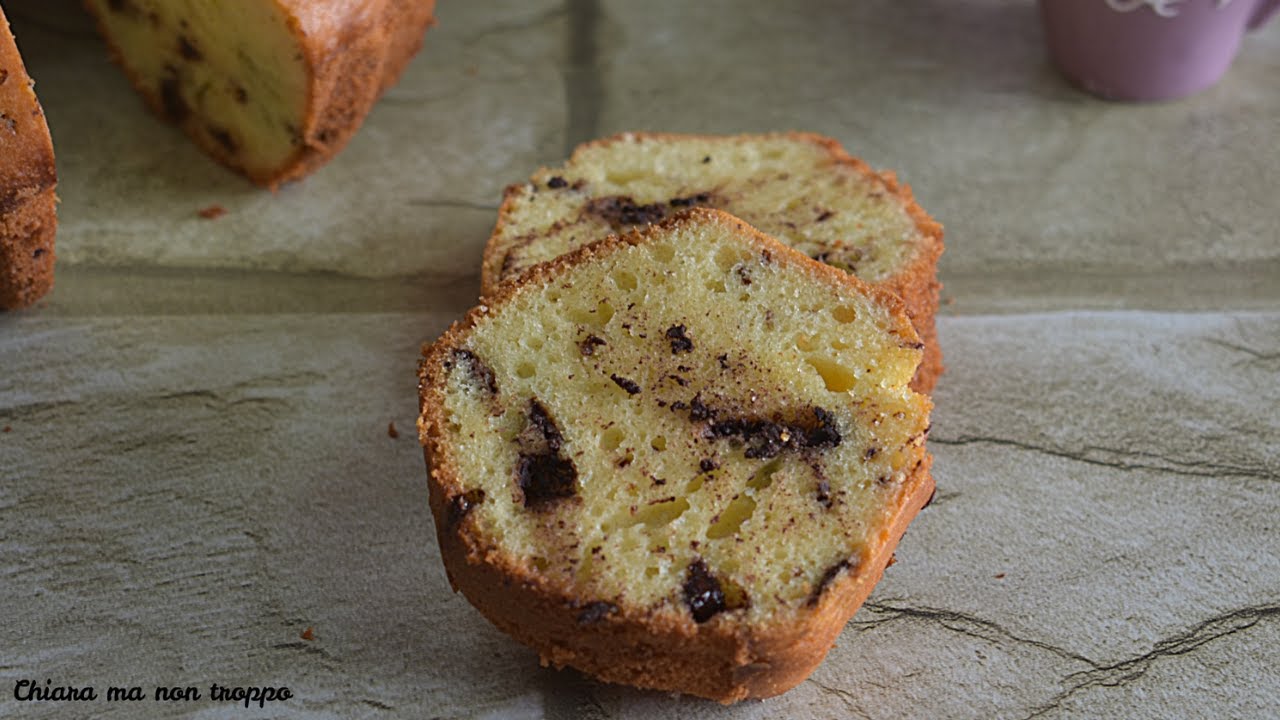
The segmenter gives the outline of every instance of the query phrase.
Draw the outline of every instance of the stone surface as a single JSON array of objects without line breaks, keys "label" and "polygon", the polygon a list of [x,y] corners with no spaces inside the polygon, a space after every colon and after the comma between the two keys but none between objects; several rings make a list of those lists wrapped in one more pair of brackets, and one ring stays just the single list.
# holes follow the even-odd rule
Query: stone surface
[{"label": "stone surface", "polygon": [[[73,2],[5,2],[53,130],[61,176],[58,286],[34,309],[0,317],[0,716],[13,717],[518,717],[582,718],[963,717],[1270,717],[1280,699],[1280,250],[1275,229],[1280,97],[1274,90],[1280,22],[1252,35],[1223,83],[1181,103],[1112,106],[1076,93],[1046,63],[1034,4],[993,0],[776,3],[446,2],[421,54],[344,153],[314,176],[270,195],[211,163],[141,108]],[[832,134],[877,167],[896,169],[948,229],[940,335],[949,368],[936,392],[932,446],[939,496],[910,529],[888,574],[812,678],[783,697],[729,707],[596,683],[575,672],[547,670],[451,592],[439,560],[414,425],[416,350],[475,302],[479,256],[503,188],[591,137],[632,128],[708,132],[802,128]],[[76,685],[198,685],[206,697],[186,704],[18,702],[12,692],[20,679]],[[257,710],[208,700],[208,684],[289,686],[295,697]],[[231,211],[215,221],[194,214],[212,203]]]}]

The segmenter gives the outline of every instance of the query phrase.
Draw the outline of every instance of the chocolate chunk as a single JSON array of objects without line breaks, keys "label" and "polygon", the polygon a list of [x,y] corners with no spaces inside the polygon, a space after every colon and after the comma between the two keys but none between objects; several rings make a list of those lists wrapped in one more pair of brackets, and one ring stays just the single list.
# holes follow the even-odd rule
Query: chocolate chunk
[{"label": "chocolate chunk", "polygon": [[716,413],[703,402],[700,393],[692,398],[689,405],[690,411],[690,419],[696,422],[706,420],[712,418]]},{"label": "chocolate chunk", "polygon": [[553,176],[547,181],[547,186],[552,189],[559,189],[568,186],[567,182],[563,177],[557,176]]},{"label": "chocolate chunk", "polygon": [[576,492],[576,469],[570,460],[551,452],[533,454],[521,454],[516,468],[517,482],[523,494],[523,505],[529,509],[545,509],[555,501],[574,496]]},{"label": "chocolate chunk", "polygon": [[665,206],[657,203],[642,205],[637,204],[632,198],[625,196],[607,196],[592,199],[587,204],[586,208],[587,212],[597,215],[612,225],[631,225],[653,223],[662,220],[666,214]]},{"label": "chocolate chunk", "polygon": [[174,123],[180,123],[190,115],[191,111],[182,94],[179,81],[175,70],[161,79],[160,88],[161,103],[167,118]]},{"label": "chocolate chunk", "polygon": [[805,436],[805,444],[809,447],[834,447],[839,445],[842,439],[841,435],[835,425],[835,418],[830,412],[820,407],[814,406],[813,411],[817,425],[807,430]]},{"label": "chocolate chunk", "polygon": [[478,488],[453,496],[449,504],[447,514],[449,522],[454,525],[459,522],[476,506],[483,502],[485,498],[484,490]]},{"label": "chocolate chunk", "polygon": [[[491,393],[497,395],[498,389],[494,372],[476,355],[467,349],[453,349],[452,354],[453,361],[464,365],[474,380]],[[447,361],[445,365],[446,369],[450,368],[451,364]]]},{"label": "chocolate chunk", "polygon": [[636,382],[616,374],[611,374],[610,379],[616,384],[623,389],[630,395],[634,395],[642,391],[640,387]]},{"label": "chocolate chunk", "polygon": [[719,465],[714,460],[707,458],[700,460],[699,467],[702,473],[708,473],[718,469]]},{"label": "chocolate chunk", "polygon": [[590,335],[578,344],[580,351],[583,356],[592,356],[595,352],[596,348],[607,344],[603,339],[594,335]]},{"label": "chocolate chunk", "polygon": [[209,133],[228,153],[235,154],[238,150],[238,144],[228,130],[216,126],[211,125],[207,128]]},{"label": "chocolate chunk", "polygon": [[620,610],[617,606],[611,603],[603,601],[597,601],[586,604],[578,614],[576,620],[579,625],[590,625],[601,621]]},{"label": "chocolate chunk", "polygon": [[545,440],[551,452],[558,452],[562,446],[563,438],[557,426],[543,405],[536,399],[531,399],[528,414],[529,421],[539,432]]},{"label": "chocolate chunk", "polygon": [[749,446],[744,452],[745,457],[753,459],[774,457],[783,451],[833,447],[839,445],[841,437],[834,425],[834,417],[827,411],[818,407],[812,407],[816,424],[789,423],[750,417],[724,419],[711,424],[706,432],[713,438],[738,438]]},{"label": "chocolate chunk", "polygon": [[820,479],[817,485],[817,492],[816,494],[818,502],[826,508],[831,508],[832,504],[832,499],[830,493],[830,485],[827,479]]},{"label": "chocolate chunk", "polygon": [[203,59],[203,55],[191,42],[185,35],[178,35],[178,50],[180,55],[185,59],[191,61],[199,61]]},{"label": "chocolate chunk", "polygon": [[667,329],[665,335],[670,340],[671,348],[673,354],[678,354],[682,352],[690,352],[693,348],[693,343],[686,333],[686,327],[683,325],[676,325]]},{"label": "chocolate chunk", "polygon": [[690,207],[696,205],[704,205],[709,202],[711,198],[711,194],[707,192],[702,192],[691,196],[674,198],[670,199],[668,204],[673,207]]},{"label": "chocolate chunk", "polygon": [[672,410],[679,411],[687,410],[689,408],[688,404],[682,401],[673,401],[670,406]]},{"label": "chocolate chunk", "polygon": [[821,596],[837,577],[843,572],[854,566],[848,559],[844,559],[827,569],[810,595],[807,602],[808,606],[813,606],[817,604]]},{"label": "chocolate chunk", "polygon": [[726,609],[724,593],[719,582],[708,570],[701,558],[688,565],[683,591],[684,600],[689,607],[694,620],[700,624],[710,620],[713,616]]}]

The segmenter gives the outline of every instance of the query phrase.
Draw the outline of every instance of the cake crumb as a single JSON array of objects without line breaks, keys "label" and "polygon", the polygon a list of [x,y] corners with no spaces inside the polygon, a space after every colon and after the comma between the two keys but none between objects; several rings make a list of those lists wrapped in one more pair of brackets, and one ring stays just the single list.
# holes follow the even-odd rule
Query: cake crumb
[{"label": "cake crumb", "polygon": [[388,423],[387,433],[388,437],[394,439],[398,438],[400,434],[393,420]]},{"label": "cake crumb", "polygon": [[996,579],[1003,579],[1006,577],[1006,573],[1002,572],[997,574],[993,577]]},{"label": "cake crumb", "polygon": [[302,632],[300,636],[302,640],[309,641],[314,640],[314,628],[309,626]]},{"label": "cake crumb", "polygon": [[198,214],[201,218],[213,220],[228,214],[226,208],[218,204],[213,204],[198,211]]}]

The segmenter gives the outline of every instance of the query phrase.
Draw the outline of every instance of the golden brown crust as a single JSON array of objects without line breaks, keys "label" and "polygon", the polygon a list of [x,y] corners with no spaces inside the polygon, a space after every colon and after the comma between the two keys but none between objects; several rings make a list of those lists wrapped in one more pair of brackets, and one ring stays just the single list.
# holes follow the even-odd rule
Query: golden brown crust
[{"label": "golden brown crust", "polygon": [[606,255],[628,245],[639,244],[680,223],[709,220],[730,225],[775,261],[801,268],[818,282],[854,288],[890,308],[895,325],[891,330],[911,342],[917,338],[900,299],[890,291],[869,285],[837,269],[817,263],[724,212],[695,208],[649,228],[603,239],[532,268],[512,282],[505,283],[424,350],[419,370],[419,435],[429,472],[430,503],[449,582],[499,628],[538,651],[544,664],[575,667],[607,681],[697,695],[726,703],[781,694],[805,679],[824,658],[838,635],[879,579],[905,529],[933,493],[930,456],[924,450],[902,486],[892,516],[878,537],[868,539],[867,551],[854,568],[835,577],[814,605],[797,611],[798,617],[751,628],[724,616],[699,625],[690,618],[650,613],[646,609],[598,603],[576,596],[568,586],[559,586],[497,549],[483,545],[470,525],[474,517],[451,510],[464,491],[458,467],[442,439],[446,420],[443,414],[444,361],[478,323],[524,291],[544,285],[577,265]]},{"label": "golden brown crust", "polygon": [[[259,173],[246,170],[209,134],[199,130],[200,118],[192,116],[179,123],[191,139],[208,155],[256,183],[276,190],[280,184],[304,177],[326,163],[350,141],[380,95],[396,83],[404,69],[422,45],[424,32],[436,22],[433,13],[436,0],[382,0],[378,3],[361,0],[328,0],[320,4],[311,0],[274,0],[303,52],[309,75],[308,97],[305,114],[296,124],[301,141],[293,154],[277,167]],[[85,0],[116,63],[121,67],[151,110],[162,119],[172,120],[153,82],[131,71],[90,0]]]},{"label": "golden brown crust", "polygon": [[56,223],[56,173],[52,143],[44,117],[4,15],[0,9],[0,309],[13,309],[28,306],[48,292],[53,282]]},{"label": "golden brown crust", "polygon": [[[911,385],[913,390],[926,394],[932,391],[944,369],[941,350],[936,338],[935,321],[941,285],[937,278],[937,263],[944,249],[943,227],[917,203],[908,185],[900,183],[893,172],[878,173],[860,159],[851,156],[836,139],[808,132],[792,131],[752,136],[731,137],[666,133],[623,133],[585,143],[575,148],[568,161],[571,165],[592,149],[616,143],[643,140],[749,141],[753,138],[785,138],[818,146],[828,153],[835,164],[849,167],[868,179],[880,184],[886,192],[900,201],[916,225],[920,239],[914,255],[894,276],[872,283],[899,295],[905,303],[907,312],[925,345],[924,358]],[[503,281],[513,279],[516,274],[506,268],[511,245],[500,242],[522,196],[523,184],[513,184],[505,189],[498,219],[484,250],[481,271],[481,296],[492,295]],[[533,177],[539,177],[552,171],[542,167]]]}]

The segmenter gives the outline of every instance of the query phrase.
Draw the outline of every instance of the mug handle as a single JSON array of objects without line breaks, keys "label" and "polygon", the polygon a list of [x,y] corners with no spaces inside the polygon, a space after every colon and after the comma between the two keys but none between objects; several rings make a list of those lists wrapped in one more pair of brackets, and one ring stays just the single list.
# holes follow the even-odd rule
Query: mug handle
[{"label": "mug handle", "polygon": [[1250,18],[1247,26],[1249,30],[1253,30],[1259,27],[1266,22],[1277,9],[1280,9],[1280,0],[1261,0]]}]

